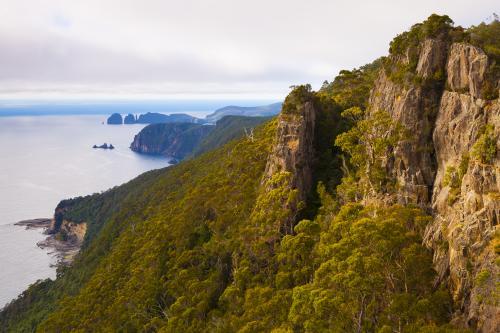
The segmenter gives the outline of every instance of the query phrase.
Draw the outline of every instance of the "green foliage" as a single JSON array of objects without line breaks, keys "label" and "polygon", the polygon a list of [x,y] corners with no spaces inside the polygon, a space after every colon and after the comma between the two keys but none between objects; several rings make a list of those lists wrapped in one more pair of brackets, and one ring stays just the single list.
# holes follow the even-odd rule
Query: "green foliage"
[{"label": "green foliage", "polygon": [[300,111],[300,110],[306,102],[310,102],[314,97],[310,83],[305,85],[291,86],[292,90],[286,97],[282,107],[282,114],[287,115],[297,115]]},{"label": "green foliage", "polygon": [[415,75],[415,71],[418,63],[418,59],[422,42],[427,39],[432,38],[437,38],[449,40],[458,35],[457,31],[463,31],[462,27],[453,28],[453,21],[446,15],[441,16],[433,14],[423,22],[412,26],[410,30],[398,35],[391,41],[389,50],[390,56],[384,60],[384,69],[389,78],[394,82],[406,85],[410,84],[427,87],[432,89],[443,86],[445,77],[442,71],[437,72],[431,77],[424,79]]},{"label": "green foliage", "polygon": [[446,34],[453,28],[453,21],[448,15],[442,15],[432,14],[423,22],[412,26],[410,30],[400,34],[391,41],[389,52],[392,55],[403,55],[410,48],[417,47],[419,43],[428,38],[435,38],[442,34]]},{"label": "green foliage", "polygon": [[456,188],[460,186],[460,181],[461,181],[458,176],[458,174],[453,166],[447,166],[445,174],[443,180],[443,185],[445,186],[449,186],[453,188]]},{"label": "green foliage", "polygon": [[481,287],[484,286],[489,279],[491,275],[489,271],[487,270],[483,270],[477,274],[474,281],[475,286]]},{"label": "green foliage", "polygon": [[356,106],[347,109],[342,112],[341,115],[344,118],[346,118],[350,120],[355,123],[362,120],[364,115],[364,113],[362,109]]},{"label": "green foliage", "polygon": [[213,131],[210,132],[194,150],[190,156],[198,156],[204,153],[215,149],[233,140],[238,139],[246,135],[251,136],[255,127],[270,119],[269,117],[258,117],[236,116],[225,116],[217,121],[216,125]]},{"label": "green foliage", "polygon": [[266,243],[270,244],[279,240],[281,234],[285,234],[290,233],[293,227],[292,224],[296,216],[293,212],[299,210],[303,207],[303,203],[298,201],[298,190],[291,187],[292,174],[289,172],[281,171],[276,173],[264,182],[261,192],[256,201],[250,220],[251,224],[258,228],[248,231],[255,236],[264,236]]},{"label": "green foliage", "polygon": [[475,160],[481,163],[486,164],[491,164],[496,157],[497,153],[497,142],[498,138],[495,134],[493,125],[487,125],[482,129],[482,133],[474,144],[471,151],[471,157]]},{"label": "green foliage", "polygon": [[460,162],[457,168],[453,166],[447,166],[443,179],[443,186],[449,186],[450,190],[448,196],[448,204],[452,205],[458,198],[460,194],[461,188],[462,180],[468,169],[470,158],[468,153],[464,153],[461,158]]},{"label": "green foliage", "polygon": [[360,108],[363,110],[367,108],[370,91],[381,67],[383,60],[380,58],[373,62],[351,71],[347,70],[341,70],[339,74],[331,83],[325,82],[319,93],[333,97],[334,102],[338,104],[342,110],[354,107]]},{"label": "green foliage", "polygon": [[[314,106],[317,111],[316,118],[315,136],[322,139],[318,140],[314,140],[314,146],[317,159],[315,165],[313,176],[314,184],[322,183],[325,190],[330,193],[334,193],[342,178],[342,162],[340,149],[332,144],[337,136],[339,134],[349,129],[352,125],[351,120],[341,117],[342,108],[330,95],[320,92],[315,95]],[[300,218],[310,218],[314,216],[321,205],[320,199],[317,192],[312,191],[307,199],[307,204]]]},{"label": "green foliage", "polygon": [[[207,139],[197,156],[172,167],[147,173],[128,183],[105,192],[60,202],[58,218],[87,223],[88,231],[82,251],[72,266],[58,269],[58,280],[38,282],[0,313],[2,331],[30,332],[249,332],[460,332],[447,325],[453,309],[448,291],[432,286],[436,274],[432,267],[432,253],[422,245],[422,234],[431,217],[417,207],[393,205],[364,206],[358,203],[364,196],[395,193],[397,186],[386,169],[395,147],[408,138],[407,130],[384,111],[366,112],[369,93],[382,62],[378,61],[351,71],[345,71],[315,94],[309,85],[295,86],[283,104],[283,116],[293,119],[299,116],[305,103],[312,103],[317,112],[314,146],[318,157],[313,176],[317,191],[303,202],[298,200],[298,191],[291,186],[292,174],[283,170],[263,178],[266,163],[276,132],[276,120],[259,127],[251,134],[232,140],[243,133],[228,122],[223,134]],[[462,38],[446,16],[433,16],[390,45],[395,55],[424,38],[450,34],[450,38]],[[464,155],[458,167],[450,169],[446,182],[456,188],[469,166],[469,156]],[[486,129],[478,141],[478,151],[491,151],[491,130]],[[249,124],[238,117],[232,117],[240,128]],[[444,73],[435,73],[434,81],[443,80]],[[226,145],[210,152],[205,151],[228,141]]]},{"label": "green foliage", "polygon": [[[393,148],[400,142],[406,138],[406,129],[399,123],[394,121],[388,113],[384,111],[376,111],[367,118],[360,121],[350,131],[340,134],[334,143],[350,156],[350,161],[357,171],[346,175],[344,185],[350,183],[349,187],[356,186],[358,192],[354,194],[354,199],[360,199],[370,193],[388,191],[392,185],[392,180],[388,177],[384,164],[387,158],[392,152]],[[341,187],[344,199],[349,202],[353,195],[346,188]]]},{"label": "green foliage", "polygon": [[[165,155],[179,158],[183,158],[191,153],[210,132],[214,130],[215,126],[211,125],[205,125],[183,122],[185,123],[161,123],[151,124],[143,128],[135,137],[131,145],[131,149],[135,151],[151,154]],[[148,149],[143,149],[144,145]]]},{"label": "green foliage", "polygon": [[321,232],[321,239],[316,248],[316,269],[311,282],[294,288],[292,302],[288,318],[296,332],[336,332],[373,331],[385,325],[394,329],[412,325],[419,326],[446,323],[450,305],[449,295],[443,291],[432,292],[432,280],[435,274],[431,268],[432,256],[421,244],[420,233],[431,218],[426,216],[418,209],[395,206],[385,209],[366,208],[356,204],[350,204],[343,207],[329,225],[328,229]]},{"label": "green foliage", "polygon": [[449,186],[450,188],[447,201],[450,206],[457,200],[460,193],[460,189],[462,178],[457,171],[455,167],[449,165],[446,169],[445,174],[443,180],[443,186]]},{"label": "green foliage", "polygon": [[477,26],[473,26],[466,30],[469,35],[469,39],[468,41],[472,44],[477,46],[484,50],[487,55],[495,60],[497,66],[500,65],[500,22],[497,18],[491,22],[492,23],[487,24],[483,22]]}]

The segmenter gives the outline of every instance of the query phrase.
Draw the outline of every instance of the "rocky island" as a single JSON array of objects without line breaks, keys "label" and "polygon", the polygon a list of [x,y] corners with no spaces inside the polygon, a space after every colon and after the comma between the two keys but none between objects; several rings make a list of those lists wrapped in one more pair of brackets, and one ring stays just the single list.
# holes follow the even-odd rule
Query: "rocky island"
[{"label": "rocky island", "polygon": [[137,118],[136,116],[132,114],[127,114],[129,115],[125,116],[124,120],[124,124],[133,124],[137,123]]},{"label": "rocky island", "polygon": [[149,112],[145,114],[141,114],[137,117],[136,115],[128,114],[123,120],[121,114],[117,113],[113,113],[107,120],[107,124],[113,124],[111,125],[120,124],[145,124],[168,123],[204,123],[204,120],[191,116],[187,114],[179,113],[170,114],[154,113]]},{"label": "rocky island", "polygon": [[117,113],[113,113],[109,118],[108,116],[107,123],[109,125],[120,125],[124,122],[123,121],[121,114]]},{"label": "rocky island", "polygon": [[169,123],[185,123],[208,124],[214,125],[219,120],[226,116],[266,117],[275,116],[280,112],[282,104],[280,101],[269,105],[253,106],[249,107],[245,106],[237,106],[231,105],[220,108],[211,113],[204,118],[199,118],[183,113],[178,113],[166,114],[155,112],[148,112],[139,116],[129,113],[123,119],[121,114],[117,113],[113,113],[107,120],[107,124],[146,124]]},{"label": "rocky island", "polygon": [[92,147],[95,149],[111,149],[111,150],[115,148],[112,144],[109,144],[105,143],[99,146],[95,145]]}]

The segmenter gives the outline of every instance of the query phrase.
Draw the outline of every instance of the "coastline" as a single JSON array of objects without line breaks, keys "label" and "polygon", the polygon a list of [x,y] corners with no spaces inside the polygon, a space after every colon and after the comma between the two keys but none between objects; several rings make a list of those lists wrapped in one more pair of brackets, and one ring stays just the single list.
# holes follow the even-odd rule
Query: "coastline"
[{"label": "coastline", "polygon": [[48,218],[35,218],[33,219],[25,220],[14,223],[15,226],[23,226],[26,230],[35,229],[44,229],[42,233],[48,236],[45,239],[36,243],[38,247],[44,250],[49,250],[48,254],[56,258],[56,264],[51,264],[51,267],[56,267],[60,265],[67,265],[71,264],[74,258],[81,248],[83,237],[70,237],[66,238],[60,237],[61,233],[51,233],[50,230],[53,220]]}]

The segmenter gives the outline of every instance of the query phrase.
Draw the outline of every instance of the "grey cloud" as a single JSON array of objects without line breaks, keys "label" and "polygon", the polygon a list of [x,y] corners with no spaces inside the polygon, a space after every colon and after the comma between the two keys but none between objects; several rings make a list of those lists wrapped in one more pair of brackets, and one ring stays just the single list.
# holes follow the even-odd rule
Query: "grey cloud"
[{"label": "grey cloud", "polygon": [[151,93],[165,94],[174,93],[204,94],[217,93],[273,93],[281,96],[288,91],[288,85],[308,82],[318,86],[325,79],[331,80],[340,69],[360,66],[386,53],[389,41],[398,33],[435,12],[448,14],[460,24],[477,23],[491,13],[496,6],[495,1],[479,0],[473,3],[465,0],[444,1],[424,0],[418,1],[379,1],[287,0],[242,2],[233,0],[203,1],[192,0],[174,1],[93,0],[64,2],[47,0],[43,2],[24,0],[8,1],[0,0],[0,6],[9,10],[0,12],[0,96],[13,93],[42,94],[49,92],[84,94],[90,92],[101,92],[106,94]]}]

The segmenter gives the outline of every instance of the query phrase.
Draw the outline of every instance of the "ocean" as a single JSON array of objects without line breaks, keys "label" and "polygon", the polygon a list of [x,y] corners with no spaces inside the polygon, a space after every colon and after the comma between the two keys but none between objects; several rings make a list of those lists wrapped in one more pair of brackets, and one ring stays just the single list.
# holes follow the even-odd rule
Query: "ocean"
[{"label": "ocean", "polygon": [[[146,125],[105,125],[107,115],[79,115],[3,116],[0,112],[0,305],[0,309],[38,279],[55,278],[54,256],[36,246],[37,242],[45,238],[41,230],[28,230],[12,224],[22,220],[44,217],[51,217],[56,206],[61,199],[90,194],[102,191],[123,183],[146,171],[168,166],[168,158],[141,155],[130,151],[129,146],[134,136]],[[92,149],[93,144],[100,145],[106,142],[113,144],[117,148],[113,150]],[[209,112],[190,112],[196,116],[202,117]]]}]

